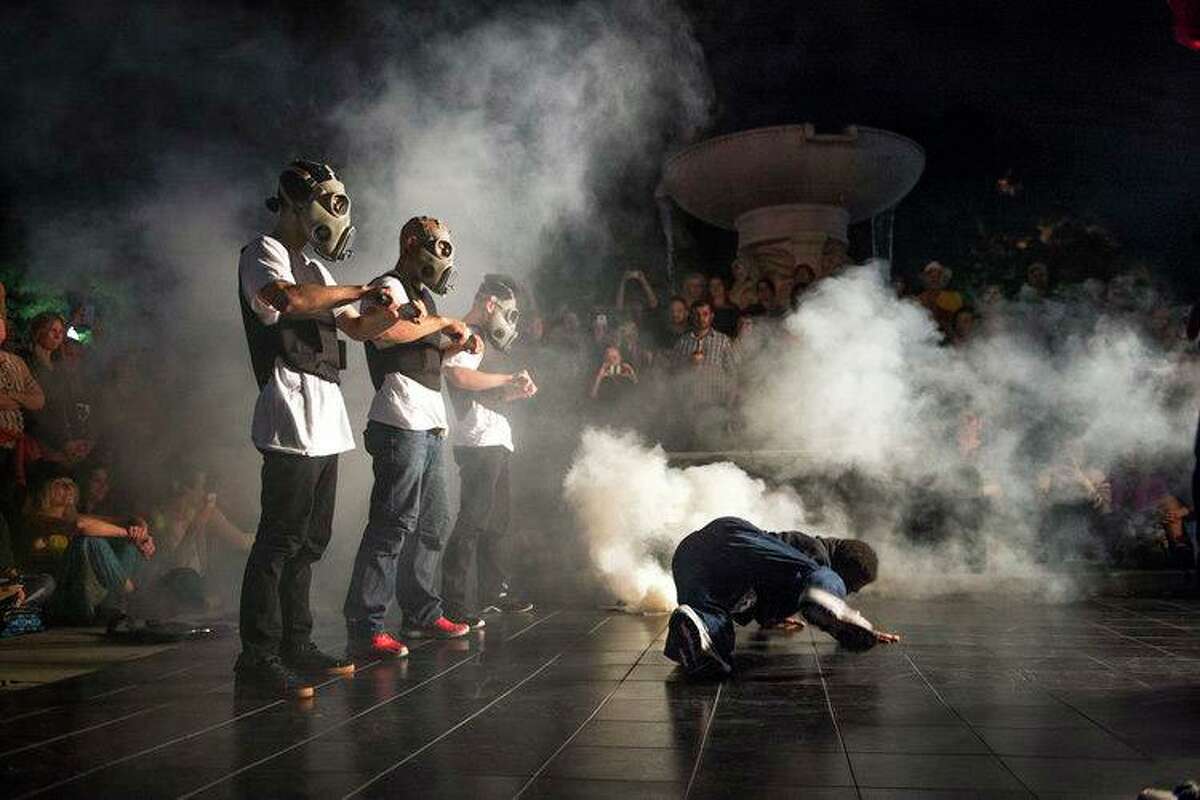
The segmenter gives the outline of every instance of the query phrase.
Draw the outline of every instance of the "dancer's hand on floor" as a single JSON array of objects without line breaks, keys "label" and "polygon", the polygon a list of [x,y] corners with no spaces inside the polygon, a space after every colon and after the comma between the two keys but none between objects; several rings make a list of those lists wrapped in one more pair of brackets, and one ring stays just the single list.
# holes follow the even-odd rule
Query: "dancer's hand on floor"
[{"label": "dancer's hand on floor", "polygon": [[885,644],[896,643],[902,640],[901,639],[900,635],[881,631],[875,631],[874,633],[877,642]]}]

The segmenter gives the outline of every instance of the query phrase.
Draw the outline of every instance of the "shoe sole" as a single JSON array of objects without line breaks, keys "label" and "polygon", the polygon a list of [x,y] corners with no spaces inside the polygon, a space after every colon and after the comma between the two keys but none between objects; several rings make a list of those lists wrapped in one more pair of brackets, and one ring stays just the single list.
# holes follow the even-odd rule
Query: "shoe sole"
[{"label": "shoe sole", "polygon": [[347,655],[356,660],[369,661],[379,659],[390,660],[409,656],[409,650],[405,645],[400,651],[391,651],[377,650],[369,648],[355,649],[348,648]]},{"label": "shoe sole", "polygon": [[324,674],[332,676],[346,675],[353,674],[356,670],[356,664],[349,664],[343,666],[328,668],[322,671]]},{"label": "shoe sole", "polygon": [[450,640],[460,638],[467,635],[471,630],[469,627],[462,631],[455,633],[428,633],[420,631],[411,630],[403,632],[404,637],[410,639],[415,639]]},{"label": "shoe sole", "polygon": [[235,675],[235,681],[240,682],[243,687],[247,687],[254,692],[260,692],[265,695],[272,695],[285,698],[300,699],[309,699],[315,696],[315,687],[306,685],[288,689],[284,689],[274,684],[270,684]]},{"label": "shoe sole", "polygon": [[871,649],[877,642],[873,630],[860,614],[852,609],[841,599],[823,590],[810,588],[801,599],[801,613],[805,619],[832,636],[841,644],[849,649],[859,651]]},{"label": "shoe sole", "polygon": [[700,675],[713,670],[723,675],[732,674],[732,667],[714,649],[711,637],[701,619],[690,606],[682,605],[675,610],[671,624],[676,633],[680,646],[679,655],[681,664],[687,672]]}]

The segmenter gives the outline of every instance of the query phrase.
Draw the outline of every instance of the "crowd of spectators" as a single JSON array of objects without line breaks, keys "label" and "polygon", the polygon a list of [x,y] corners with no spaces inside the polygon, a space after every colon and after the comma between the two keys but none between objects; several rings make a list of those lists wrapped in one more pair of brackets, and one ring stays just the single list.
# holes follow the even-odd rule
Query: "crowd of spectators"
[{"label": "crowd of spectators", "polygon": [[[599,303],[585,310],[564,308],[536,324],[534,350],[553,351],[565,407],[583,401],[582,421],[638,429],[674,452],[744,449],[738,433],[736,407],[745,383],[742,370],[782,335],[780,323],[820,281],[808,263],[760,276],[740,258],[726,274],[687,273],[678,284],[679,294],[659,294],[643,271],[624,272],[613,304]],[[1189,344],[1200,330],[1200,312],[1192,311],[1191,332],[1186,332],[1188,313],[1142,264],[1119,270],[1102,250],[1116,245],[1106,230],[1059,218],[1042,222],[1026,236],[985,237],[976,255],[991,262],[963,269],[973,280],[964,281],[939,260],[926,263],[913,277],[895,276],[897,296],[926,308],[948,350],[965,349],[981,334],[1016,329],[1052,355],[1058,344],[1102,321],[1118,319],[1140,330],[1149,346],[1174,359],[1181,376],[1189,370],[1197,349]],[[1043,541],[1046,558],[1089,557],[1123,566],[1196,565],[1196,548],[1188,463],[1149,463],[1132,455],[1115,464],[1085,466],[1087,455],[1079,452],[1072,461],[1047,455],[1031,480],[1043,505]],[[950,498],[916,488],[908,523],[915,539],[954,535],[977,526],[988,508],[1004,501],[997,486],[971,461],[992,432],[1010,421],[983,418],[977,409],[964,408],[957,450],[979,491],[976,497]],[[1073,266],[1063,266],[1061,279],[1049,264],[1070,265],[1084,255],[1108,266],[1103,280]]]},{"label": "crowd of spectators", "polygon": [[109,346],[94,313],[78,307],[65,315],[51,309],[31,316],[20,330],[9,322],[22,316],[0,284],[0,614],[0,637],[39,629],[48,621],[65,625],[118,624],[131,616],[168,618],[185,611],[214,611],[233,604],[237,573],[251,539],[226,518],[203,473],[185,468],[164,469],[164,459],[172,457],[162,435],[168,426],[152,396],[153,366],[136,353]]}]

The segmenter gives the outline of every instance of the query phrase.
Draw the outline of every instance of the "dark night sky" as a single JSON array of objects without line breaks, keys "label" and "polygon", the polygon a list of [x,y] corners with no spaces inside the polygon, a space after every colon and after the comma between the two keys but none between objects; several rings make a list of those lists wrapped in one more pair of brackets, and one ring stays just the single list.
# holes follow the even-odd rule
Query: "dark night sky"
[{"label": "dark night sky", "polygon": [[[954,3],[945,0],[736,2],[685,1],[715,85],[714,133],[785,122],[858,123],[892,129],[918,140],[927,149],[927,172],[896,218],[900,266],[910,269],[929,258],[954,258],[956,232],[968,229],[992,182],[1011,166],[1027,187],[1029,208],[1061,205],[1107,222],[1134,254],[1142,254],[1183,283],[1200,255],[1200,56],[1173,43],[1166,2],[1095,3],[1013,0]],[[1,124],[8,157],[0,171],[5,252],[17,252],[28,208],[68,207],[128,193],[153,175],[147,149],[194,139],[212,125],[217,139],[244,141],[247,151],[270,161],[277,130],[253,125],[255,107],[271,108],[276,99],[255,94],[254,69],[243,64],[223,80],[215,70],[199,98],[192,96],[194,81],[176,79],[171,68],[203,73],[208,48],[227,47],[241,35],[276,36],[289,42],[287,63],[262,64],[263,76],[293,70],[296,86],[313,85],[334,60],[343,69],[337,92],[353,91],[356,76],[370,76],[374,52],[395,53],[397,32],[374,30],[368,3],[320,6],[231,2],[175,7],[164,18],[180,28],[159,53],[138,51],[154,32],[131,34],[126,26],[147,24],[134,15],[84,2],[6,5],[12,40],[0,60],[0,101],[9,112]],[[437,17],[440,5],[426,2],[415,13]],[[732,238],[707,232],[716,245],[732,248]],[[451,24],[466,24],[461,7],[446,16]]]},{"label": "dark night sky", "polygon": [[689,3],[710,68],[719,106],[715,132],[796,121],[853,122],[896,130],[919,141],[927,151],[926,173],[897,216],[898,260],[910,268],[953,249],[946,232],[972,223],[967,208],[987,195],[990,184],[1012,167],[1028,189],[1030,207],[1049,208],[1057,204],[1108,223],[1132,253],[1144,255],[1179,280],[1190,274],[1200,255],[1200,57],[1174,43],[1166,2],[1101,3],[1016,0],[957,3],[934,0],[749,3]]}]

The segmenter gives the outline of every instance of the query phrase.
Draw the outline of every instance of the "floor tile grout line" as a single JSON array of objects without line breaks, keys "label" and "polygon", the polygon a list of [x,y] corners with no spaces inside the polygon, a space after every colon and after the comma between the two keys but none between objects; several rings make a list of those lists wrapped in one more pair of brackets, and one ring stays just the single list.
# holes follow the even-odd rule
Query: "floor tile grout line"
[{"label": "floor tile grout line", "polygon": [[964,725],[979,741],[987,750],[989,755],[998,761],[1002,768],[1016,780],[1032,797],[1037,798],[1038,794],[1020,778],[1004,759],[986,740],[973,724],[968,721],[960,712],[947,702],[938,689],[927,678],[906,649],[904,649],[903,654],[923,681],[940,703]]},{"label": "floor tile grout line", "polygon": [[518,682],[492,700],[445,731],[410,753],[402,759],[374,776],[367,781],[343,796],[343,800],[357,795],[387,775],[399,768],[449,736],[499,703],[546,670],[560,659],[565,651],[560,651],[535,671]]},{"label": "floor tile grout line", "polygon": [[[473,651],[465,657],[441,672],[435,674],[402,692],[374,705],[289,746],[228,773],[200,787],[178,796],[179,800],[195,796],[247,771],[255,768],[308,743],[359,718],[412,693],[474,659],[479,656],[479,651]],[[528,625],[503,641],[507,642],[524,632],[560,612],[556,611]],[[415,650],[441,640],[430,639],[411,648]],[[371,663],[368,668],[373,667],[385,662],[381,659]]]},{"label": "floor tile grout line", "polygon": [[699,773],[709,735],[718,711],[720,698],[726,681],[722,680],[718,684],[711,711],[707,721],[697,750],[696,757],[690,777],[683,796],[683,800],[687,800],[690,796]]},{"label": "floor tile grout line", "polygon": [[851,777],[857,797],[862,800],[862,791],[857,778],[852,760],[838,721],[829,690],[828,682],[825,677],[816,640],[812,630],[810,628],[809,633],[810,642],[821,683],[823,692],[828,710]]},{"label": "floor tile grout line", "polygon": [[199,668],[194,664],[153,676],[150,680],[130,683],[108,690],[80,698],[78,702],[72,703],[62,703],[10,716],[3,717],[7,723],[15,722],[55,711],[76,707],[83,703],[108,697],[146,685],[153,684],[164,678],[173,676]]},{"label": "floor tile grout line", "polygon": [[174,700],[154,705],[148,706],[118,717],[35,742],[12,749],[0,753],[0,759],[4,759],[27,751],[52,744],[81,735],[99,730],[105,727],[123,722],[151,712],[156,711],[173,704]]},{"label": "floor tile grout line", "polygon": [[1131,641],[1141,646],[1151,648],[1167,655],[1173,658],[1184,660],[1196,660],[1191,658],[1179,655],[1167,649],[1155,644],[1143,641],[1120,631],[1098,622],[1090,622],[1087,624],[1098,628],[1114,636]]},{"label": "floor tile grout line", "polygon": [[417,684],[406,689],[314,734],[306,737],[286,747],[227,773],[208,783],[177,796],[177,800],[184,800],[200,794],[237,776],[260,766],[319,738],[418,690],[464,665],[477,657],[478,652],[473,652],[450,666],[428,677]]},{"label": "floor tile grout line", "polygon": [[[609,701],[626,683],[628,678],[636,668],[644,656],[656,644],[657,636],[662,633],[660,629],[642,651],[623,676],[619,679],[616,687],[602,699],[595,709],[589,715],[576,729],[531,775],[514,796],[512,800],[518,800],[542,774],[550,764],[582,731],[598,714]],[[587,632],[587,636],[591,635],[599,626],[614,618],[611,614]]]},{"label": "floor tile grout line", "polygon": [[[85,778],[104,770],[195,738],[256,715],[260,713],[287,703],[286,699],[278,699],[236,715],[231,718],[179,736],[136,752],[85,770],[72,776],[22,794],[16,800],[33,797]],[[317,684],[315,688],[320,688],[344,681],[353,676],[367,671],[384,662],[380,660],[369,663],[349,676],[338,676]],[[236,680],[226,682],[202,694],[208,694],[236,684]],[[186,702],[180,699],[166,705]],[[418,644],[411,649],[419,649],[422,645]]]},{"label": "floor tile grout line", "polygon": [[505,639],[503,641],[506,643],[514,640],[525,632],[562,613],[562,609],[559,609],[539,619]]},{"label": "floor tile grout line", "polygon": [[1039,684],[1035,681],[1029,681],[1042,692],[1060,704],[1065,706],[1097,727],[1145,759],[1153,761],[1153,757],[1141,750],[1123,737],[1085,712],[1050,689]]},{"label": "floor tile grout line", "polygon": [[1097,598],[1091,598],[1092,602],[1110,610],[1115,610],[1127,612],[1135,616],[1143,618],[1155,623],[1179,630],[1190,634],[1195,632],[1192,629],[1173,623],[1165,621],[1157,617],[1138,611],[1124,608],[1119,605],[1105,602]]}]

